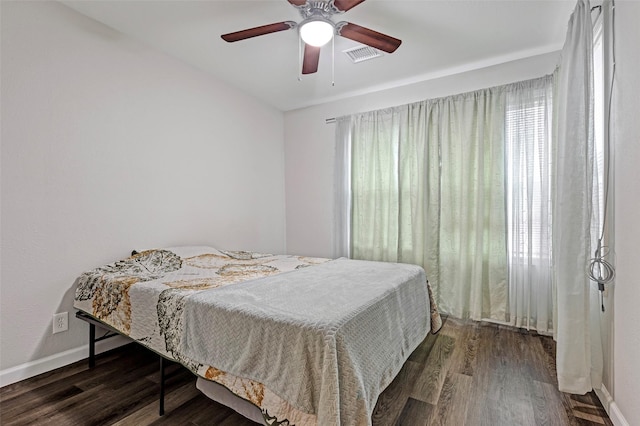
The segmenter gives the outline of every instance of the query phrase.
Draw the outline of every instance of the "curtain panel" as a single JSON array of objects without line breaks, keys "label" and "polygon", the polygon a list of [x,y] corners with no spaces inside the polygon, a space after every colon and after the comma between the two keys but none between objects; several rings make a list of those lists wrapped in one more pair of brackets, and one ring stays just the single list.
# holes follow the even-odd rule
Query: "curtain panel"
[{"label": "curtain panel", "polygon": [[585,271],[595,247],[597,238],[598,208],[598,191],[593,188],[596,171],[594,136],[593,35],[590,4],[588,0],[579,0],[569,22],[566,39],[562,52],[560,63],[556,71],[556,85],[554,107],[554,142],[553,231],[553,281],[557,298],[554,322],[555,326],[554,336],[557,341],[556,359],[559,387],[561,391],[582,394],[601,386],[603,357],[600,330],[599,304],[597,285],[589,280]]}]

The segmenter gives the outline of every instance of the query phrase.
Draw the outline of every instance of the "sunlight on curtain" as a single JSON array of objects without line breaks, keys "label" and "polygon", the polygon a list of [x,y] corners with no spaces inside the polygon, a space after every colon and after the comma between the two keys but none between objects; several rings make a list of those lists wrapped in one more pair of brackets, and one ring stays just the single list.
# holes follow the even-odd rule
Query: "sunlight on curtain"
[{"label": "sunlight on curtain", "polygon": [[508,308],[506,241],[504,146],[505,87],[501,87],[351,116],[351,254],[354,258],[419,264],[424,267],[436,294],[441,310],[461,318],[506,320]]},{"label": "sunlight on curtain", "polygon": [[504,142],[505,88],[501,87],[443,99],[435,102],[435,112],[441,158],[441,183],[439,240],[440,246],[440,265],[439,272],[442,309],[462,318],[481,319],[506,320],[508,301],[506,249],[505,186],[505,147]]},{"label": "sunlight on curtain", "polygon": [[519,87],[508,91],[507,98],[506,125],[507,175],[506,179],[508,231],[509,293],[509,324],[543,333],[553,332],[553,303],[551,279],[551,228],[552,224],[551,193],[551,133],[553,76],[519,83]]}]

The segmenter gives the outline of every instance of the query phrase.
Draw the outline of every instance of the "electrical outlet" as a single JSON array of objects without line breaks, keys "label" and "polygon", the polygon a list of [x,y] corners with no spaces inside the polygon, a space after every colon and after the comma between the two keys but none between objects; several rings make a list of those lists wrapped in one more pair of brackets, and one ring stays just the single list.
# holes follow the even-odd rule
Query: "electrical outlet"
[{"label": "electrical outlet", "polygon": [[61,312],[63,313],[58,313],[53,315],[53,334],[65,331],[69,330],[68,329],[68,312]]}]

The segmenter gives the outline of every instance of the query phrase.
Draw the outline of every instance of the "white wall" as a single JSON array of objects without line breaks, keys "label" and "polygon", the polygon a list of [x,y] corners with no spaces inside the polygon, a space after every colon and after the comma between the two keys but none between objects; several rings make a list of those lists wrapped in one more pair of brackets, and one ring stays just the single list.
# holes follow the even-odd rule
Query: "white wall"
[{"label": "white wall", "polygon": [[336,127],[332,124],[325,124],[325,119],[415,102],[539,77],[553,72],[559,57],[559,52],[529,58],[391,89],[285,113],[285,167],[287,252],[318,256],[333,257],[333,185],[334,133]]},{"label": "white wall", "polygon": [[[2,2],[1,258],[0,371],[87,344],[87,325],[72,317],[73,281],[81,272],[126,256],[133,249],[204,243],[222,248],[284,252],[284,138],[282,113],[176,60],[148,48],[55,2]],[[52,313],[69,311],[70,331],[59,334],[51,334]]]},{"label": "white wall", "polygon": [[617,273],[614,300],[615,305],[614,320],[614,377],[613,388],[609,389],[617,406],[611,416],[613,421],[620,413],[629,425],[640,425],[640,225],[638,220],[640,209],[640,106],[640,51],[638,44],[640,37],[640,2],[617,0],[616,3],[616,53],[617,81],[614,93],[616,110],[614,128],[615,158],[615,245],[617,260]]}]

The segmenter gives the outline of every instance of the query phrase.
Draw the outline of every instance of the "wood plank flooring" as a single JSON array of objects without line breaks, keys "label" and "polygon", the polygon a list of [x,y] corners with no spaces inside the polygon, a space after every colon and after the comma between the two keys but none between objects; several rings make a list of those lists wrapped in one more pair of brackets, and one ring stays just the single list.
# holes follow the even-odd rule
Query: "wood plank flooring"
[{"label": "wood plank flooring", "polygon": [[[556,425],[612,425],[594,393],[581,396],[560,393],[557,388],[554,358],[555,344],[551,338],[496,325],[456,320],[448,318],[438,335],[429,335],[409,358],[396,378],[380,396],[372,417],[375,426],[478,425],[483,426]],[[131,344],[97,357],[95,369],[89,370],[85,360],[0,389],[0,425],[191,425],[256,426],[252,422],[223,406],[206,398],[195,387],[195,377],[176,363],[167,368],[165,415],[158,417],[158,357],[137,345]]]}]

